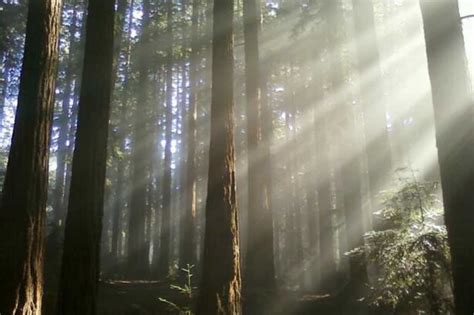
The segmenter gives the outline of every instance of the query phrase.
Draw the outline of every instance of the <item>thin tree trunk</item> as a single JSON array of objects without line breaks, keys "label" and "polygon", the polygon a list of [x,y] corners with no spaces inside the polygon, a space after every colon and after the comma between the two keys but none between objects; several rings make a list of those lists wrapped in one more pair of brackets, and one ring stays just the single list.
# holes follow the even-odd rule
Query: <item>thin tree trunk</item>
[{"label": "thin tree trunk", "polygon": [[187,139],[187,163],[186,167],[187,179],[187,183],[185,201],[185,209],[183,231],[183,238],[182,255],[184,263],[196,265],[196,237],[195,233],[197,197],[196,183],[197,177],[196,170],[197,166],[196,164],[197,128],[196,124],[197,114],[197,88],[198,90],[197,74],[199,59],[198,24],[200,0],[193,0],[192,4],[191,31],[191,50],[189,74],[190,89],[189,100],[189,105]]},{"label": "thin tree trunk", "polygon": [[57,0],[29,1],[23,65],[20,80],[18,104],[5,179],[1,198],[0,219],[0,313],[8,315],[40,315],[43,290],[43,244],[48,184],[48,162],[51,130],[54,106],[54,97],[60,18],[61,1]]},{"label": "thin tree trunk", "polygon": [[167,37],[168,47],[166,55],[166,103],[165,132],[165,156],[164,160],[165,166],[163,181],[163,206],[162,210],[160,259],[159,266],[159,277],[165,277],[169,274],[169,269],[171,249],[171,207],[172,171],[171,165],[172,161],[171,143],[172,141],[173,114],[172,110],[173,102],[173,63],[172,40],[173,36],[172,31],[172,14],[173,4],[171,0],[167,0],[166,4],[167,8]]},{"label": "thin tree trunk", "polygon": [[[68,142],[69,144],[67,148],[66,159],[66,167],[65,184],[63,202],[65,209],[68,207],[67,202],[69,200],[70,184],[71,180],[72,158],[74,148],[76,131],[78,114],[78,109],[79,97],[81,86],[82,71],[84,59],[85,37],[86,32],[85,13],[83,16],[77,50],[77,58],[75,62],[75,72],[77,75],[74,82],[73,103],[71,107],[71,113],[69,121]],[[85,3],[81,3],[82,8],[84,13],[86,11],[86,7]]]},{"label": "thin tree trunk", "polygon": [[75,8],[76,1],[73,2],[74,10],[70,28],[69,41],[69,53],[67,59],[67,63],[65,71],[66,75],[64,80],[65,84],[61,106],[61,111],[59,119],[59,133],[57,146],[56,168],[53,207],[54,211],[55,223],[59,226],[64,226],[64,221],[66,212],[64,208],[65,175],[67,147],[69,111],[70,109],[70,102],[72,94],[72,87],[74,76],[74,56],[77,44],[75,38],[77,18],[77,12]]},{"label": "thin tree trunk", "polygon": [[146,230],[145,226],[146,216],[148,209],[146,200],[147,196],[148,170],[147,155],[149,148],[148,137],[148,116],[147,111],[148,99],[147,95],[148,91],[148,78],[149,46],[150,3],[148,0],[143,2],[142,32],[140,40],[139,63],[139,73],[138,96],[137,107],[134,114],[133,147],[132,152],[132,186],[130,206],[128,249],[128,273],[130,277],[137,279],[143,279],[147,273],[148,253],[146,243]]},{"label": "thin tree trunk", "polygon": [[66,221],[64,246],[58,298],[56,314],[67,315],[79,314],[84,315],[91,315],[96,314],[96,307],[100,264],[99,264],[105,181],[108,129],[112,81],[114,26],[114,0],[89,0],[87,20],[85,55],[80,98],[76,140],[72,166],[71,184],[67,217]]},{"label": "thin tree trunk", "polygon": [[[360,78],[361,94],[361,100],[363,108],[365,125],[367,161],[368,165],[370,197],[373,209],[377,209],[378,202],[377,201],[379,192],[385,188],[391,175],[392,168],[391,163],[391,152],[389,138],[387,129],[386,112],[385,104],[383,102],[383,93],[382,76],[380,66],[380,59],[375,28],[373,5],[371,1],[363,0],[353,0],[355,33],[358,34],[356,42],[356,47],[358,58],[358,70]],[[375,223],[375,228],[377,228],[378,223]]]},{"label": "thin tree trunk", "polygon": [[[262,141],[262,125],[261,87],[259,63],[259,34],[261,29],[260,22],[260,3],[255,0],[243,0],[245,52],[245,71],[247,104],[246,111],[247,116],[248,194],[248,235],[247,252],[245,258],[245,268],[244,281],[245,294],[251,296],[254,292],[269,291],[275,291],[275,280],[273,237],[273,216],[270,208],[268,183],[261,172],[267,161],[269,151],[264,152],[267,144]],[[249,312],[260,312],[257,310],[249,310]]]},{"label": "thin tree trunk", "polygon": [[[126,194],[125,195],[126,164],[125,157],[122,156],[119,160],[117,166],[116,193],[116,198],[114,206],[114,211],[112,221],[112,261],[119,261],[121,254],[121,249],[122,239],[121,234],[122,218],[125,206]],[[125,148],[125,140],[127,129],[126,124],[127,111],[130,89],[130,69],[129,71],[131,54],[131,35],[133,19],[133,12],[134,0],[131,0],[127,19],[128,31],[125,39],[126,45],[125,60],[126,70],[124,76],[123,84],[124,88],[120,100],[121,99],[118,138],[118,146],[120,151],[124,154]],[[121,0],[121,6],[126,7],[128,1],[124,0]],[[115,40],[124,39],[116,33]],[[120,5],[117,9],[117,14],[121,15]],[[116,45],[115,52],[115,58],[118,58],[117,47]],[[123,35],[123,25],[122,28],[117,31]],[[125,24],[125,20],[120,22]]]},{"label": "thin tree trunk", "polygon": [[10,75],[9,75],[11,68],[11,63],[9,59],[10,57],[6,50],[4,51],[0,59],[0,62],[3,62],[2,83],[1,89],[0,92],[0,130],[4,130],[5,116],[5,107],[8,94],[8,90]]},{"label": "thin tree trunk", "polygon": [[[339,143],[343,144],[340,155],[340,169],[342,180],[343,191],[341,205],[344,210],[345,224],[345,232],[342,239],[346,246],[341,246],[347,251],[363,245],[364,225],[364,217],[362,209],[361,180],[360,163],[359,159],[360,153],[357,149],[356,126],[353,106],[348,100],[342,63],[343,54],[341,50],[344,42],[343,35],[344,20],[342,14],[342,4],[338,1],[333,1],[330,12],[331,19],[328,19],[327,35],[331,54],[334,59],[331,64],[330,81],[332,92],[335,96],[335,107],[338,119],[334,128],[341,131]],[[368,281],[365,261],[362,256],[350,256],[349,261],[349,282],[347,286],[350,301],[347,301],[351,307],[364,295],[364,289]],[[356,309],[351,309],[356,315]]]}]

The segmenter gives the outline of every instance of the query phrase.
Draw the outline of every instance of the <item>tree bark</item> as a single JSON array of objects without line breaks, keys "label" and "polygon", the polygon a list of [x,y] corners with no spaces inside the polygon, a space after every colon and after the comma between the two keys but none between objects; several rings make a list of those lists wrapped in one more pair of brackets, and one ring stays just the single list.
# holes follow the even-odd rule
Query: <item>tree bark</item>
[{"label": "tree bark", "polygon": [[452,269],[454,289],[455,315],[466,315],[474,313],[474,301],[471,296],[474,291],[474,215],[474,196],[472,189],[474,182],[474,133],[473,127],[474,115],[474,105],[467,65],[462,26],[459,14],[458,1],[435,1],[421,0],[420,3],[423,19],[425,34],[429,73],[430,77],[435,118],[436,137],[445,212],[445,218],[452,261]]},{"label": "tree bark", "polygon": [[91,315],[96,314],[96,306],[100,265],[100,241],[102,225],[107,148],[107,142],[112,82],[114,27],[114,0],[89,0],[86,33],[85,55],[80,97],[76,140],[72,166],[71,184],[65,230],[65,237],[57,307],[56,314],[67,315],[79,314],[84,315]]},{"label": "tree bark", "polygon": [[236,201],[235,159],[234,140],[233,103],[233,71],[234,67],[233,40],[233,0],[219,0],[214,3],[213,41],[211,115],[211,131],[210,154],[208,180],[208,193],[206,207],[206,219],[203,264],[203,273],[197,310],[197,314],[201,315],[222,314],[241,314],[240,295],[241,287],[238,226],[238,213]]},{"label": "tree bark", "polygon": [[40,315],[43,290],[43,244],[48,184],[48,162],[51,130],[54,105],[54,97],[60,18],[61,1],[57,0],[29,1],[23,65],[20,80],[18,103],[9,157],[1,199],[0,214],[0,313],[8,315]]}]

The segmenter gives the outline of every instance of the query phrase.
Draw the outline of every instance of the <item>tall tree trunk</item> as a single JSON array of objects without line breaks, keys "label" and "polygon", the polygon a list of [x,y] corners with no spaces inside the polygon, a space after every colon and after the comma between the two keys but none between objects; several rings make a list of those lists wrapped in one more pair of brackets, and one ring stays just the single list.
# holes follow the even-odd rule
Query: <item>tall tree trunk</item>
[{"label": "tall tree trunk", "polygon": [[[365,124],[367,161],[368,165],[369,181],[369,186],[372,208],[377,210],[377,195],[386,186],[392,172],[390,143],[387,129],[386,110],[383,98],[383,93],[382,76],[380,66],[380,59],[375,29],[374,14],[372,1],[362,0],[353,0],[354,19],[355,33],[357,34],[356,47],[358,58],[358,70],[360,78],[361,96],[361,100],[363,108]],[[376,222],[375,229],[379,225]]]},{"label": "tall tree trunk", "polygon": [[[326,97],[316,108],[315,127],[315,138],[318,148],[316,155],[317,165],[316,171],[318,198],[319,222],[320,248],[320,271],[321,289],[325,292],[332,292],[335,288],[336,266],[336,260],[334,244],[335,235],[333,224],[333,213],[331,185],[331,168],[333,168],[330,158],[331,143],[330,142],[330,126],[332,125],[331,116],[332,105],[327,102],[327,94]],[[330,23],[329,19],[333,19],[334,0],[328,0],[324,2],[324,13],[326,26],[328,31]],[[325,64],[325,73],[331,72],[331,64]],[[327,46],[330,50],[329,35],[326,35],[325,40]],[[322,79],[315,84],[323,84]],[[325,53],[330,54],[333,52],[329,51]],[[327,56],[329,60],[331,60],[331,56]]]},{"label": "tall tree trunk", "polygon": [[[334,59],[331,65],[330,78],[329,78],[335,100],[334,104],[338,119],[336,123],[336,130],[342,130],[340,137],[342,145],[340,156],[341,174],[343,184],[342,205],[344,209],[345,223],[345,249],[350,250],[363,245],[364,225],[364,217],[362,209],[361,180],[360,163],[359,159],[360,153],[357,149],[357,131],[353,106],[348,100],[348,92],[346,91],[343,64],[341,60],[343,56],[342,49],[344,44],[343,33],[344,22],[341,1],[331,1],[331,8],[326,31],[331,53]],[[350,301],[347,301],[351,306],[364,295],[364,288],[368,281],[365,262],[362,256],[350,256],[349,261],[349,282],[347,287]]]},{"label": "tall tree trunk", "polygon": [[148,84],[149,48],[150,1],[146,0],[143,4],[142,31],[139,48],[139,73],[138,96],[137,107],[134,114],[133,147],[132,152],[132,185],[130,207],[128,249],[128,273],[131,278],[142,279],[146,276],[148,261],[148,254],[145,237],[146,236],[145,219],[148,209],[146,200],[147,198],[148,172],[147,153],[149,149],[148,137],[148,116],[147,112],[148,106]]},{"label": "tall tree trunk", "polygon": [[333,282],[336,272],[334,249],[333,241],[334,237],[332,220],[331,183],[331,174],[330,176],[331,167],[328,150],[329,150],[328,127],[327,117],[328,111],[328,104],[323,103],[319,107],[315,126],[316,142],[319,149],[316,155],[317,163],[317,185],[318,199],[319,221],[320,249],[320,262],[321,288],[326,292],[331,292],[333,287]]},{"label": "tall tree trunk", "polygon": [[8,95],[8,91],[9,81],[10,75],[9,75],[11,67],[11,63],[9,59],[9,55],[7,51],[3,51],[0,60],[0,62],[3,62],[2,73],[2,81],[0,93],[0,130],[4,130],[5,116],[5,108],[6,102]]},{"label": "tall tree trunk", "polygon": [[[319,166],[317,157],[321,155],[321,149],[320,145],[316,140],[316,133],[314,131],[309,137],[309,147],[308,151],[309,157],[305,174],[306,180],[306,191],[307,205],[309,244],[310,242],[309,253],[309,279],[312,291],[317,291],[320,287],[320,280],[321,276],[320,269],[321,260],[319,231],[318,198],[318,188],[317,171]],[[312,107],[311,112],[313,126],[319,125],[319,116],[317,116],[317,110],[323,100],[323,86],[320,73],[316,73],[311,86],[314,92]]]},{"label": "tall tree trunk", "polygon": [[72,4],[74,8],[73,15],[69,32],[69,53],[67,57],[66,73],[64,81],[65,85],[61,105],[61,111],[59,119],[59,133],[57,147],[55,183],[53,204],[55,223],[59,226],[64,226],[64,221],[66,212],[64,208],[65,173],[66,165],[67,143],[69,127],[68,122],[69,118],[70,102],[73,90],[72,87],[74,76],[74,59],[75,51],[77,48],[77,43],[75,38],[77,18],[76,2],[75,0]]},{"label": "tall tree trunk", "polygon": [[239,249],[238,222],[238,213],[236,201],[235,158],[234,142],[233,101],[233,70],[234,66],[233,39],[233,0],[219,0],[214,3],[212,74],[211,120],[210,165],[208,176],[208,192],[206,208],[206,218],[203,265],[203,272],[197,310],[197,314],[201,315],[222,314],[241,314],[240,297],[241,283]]},{"label": "tall tree trunk", "polygon": [[452,268],[454,288],[455,314],[466,315],[474,313],[474,301],[471,296],[474,291],[474,208],[474,195],[471,190],[474,185],[474,132],[473,127],[474,111],[471,86],[467,67],[463,34],[457,1],[435,1],[421,0],[420,2],[424,25],[429,72],[432,90],[432,95],[435,117],[436,137],[445,211],[445,221],[448,233],[448,239],[452,260]]},{"label": "tall tree trunk", "polygon": [[[154,132],[158,135],[156,138],[154,146],[156,150],[155,151],[154,175],[155,179],[155,192],[153,200],[155,211],[154,222],[155,220],[154,232],[153,249],[152,266],[154,279],[160,278],[160,263],[161,255],[160,251],[161,241],[161,233],[163,201],[163,179],[161,170],[164,169],[164,162],[162,157],[163,153],[161,145],[161,142],[164,136],[164,125],[163,120],[164,112],[156,105],[152,115],[156,123]],[[164,69],[163,64],[159,63],[154,71],[156,79],[153,81],[157,82],[154,86],[154,93],[156,96],[158,105],[164,103],[164,96],[166,73]]]},{"label": "tall tree trunk", "polygon": [[194,232],[196,221],[197,193],[196,186],[197,182],[196,165],[197,128],[196,124],[197,114],[197,92],[198,87],[197,74],[199,62],[198,21],[199,15],[200,0],[193,0],[192,5],[191,28],[191,51],[189,71],[190,92],[189,97],[189,106],[187,134],[187,165],[186,163],[187,183],[185,201],[185,209],[183,229],[183,245],[181,248],[182,252],[183,262],[187,264],[196,264],[196,236]]},{"label": "tall tree trunk", "polygon": [[81,26],[80,35],[77,48],[75,63],[75,69],[74,71],[77,75],[74,81],[73,103],[71,107],[71,112],[69,121],[68,144],[66,155],[66,165],[65,184],[63,201],[66,209],[67,209],[67,200],[69,200],[69,189],[71,180],[72,158],[74,149],[78,112],[78,107],[81,84],[82,72],[84,57],[85,42],[86,26],[85,19],[87,7],[84,2],[79,3],[82,9],[83,15],[81,22]]},{"label": "tall tree trunk", "polygon": [[166,97],[165,132],[165,157],[164,159],[165,167],[163,179],[163,194],[161,232],[160,241],[161,245],[160,250],[159,275],[161,277],[165,277],[169,274],[169,269],[171,249],[171,208],[172,172],[171,163],[172,165],[172,157],[171,146],[172,138],[173,116],[173,63],[172,40],[173,36],[172,31],[172,15],[173,3],[171,0],[167,0],[166,4],[167,26],[167,40],[168,46],[166,54]]},{"label": "tall tree trunk", "polygon": [[18,103],[9,157],[1,199],[0,212],[0,313],[8,315],[41,315],[41,303],[43,292],[43,244],[48,184],[48,161],[51,129],[54,104],[53,100],[54,96],[59,33],[61,1],[57,0],[29,1],[23,65],[20,80]]},{"label": "tall tree trunk", "polygon": [[[268,183],[261,172],[266,165],[269,152],[264,150],[267,143],[262,141],[262,118],[260,69],[259,68],[259,53],[260,13],[260,2],[255,0],[243,0],[245,52],[245,76],[246,82],[247,112],[248,174],[248,246],[245,258],[244,291],[246,295],[252,295],[252,292],[271,291],[275,290],[275,276],[273,242],[273,216],[270,208]],[[260,312],[257,310],[249,310],[249,312]]]},{"label": "tall tree trunk", "polygon": [[89,0],[86,33],[85,55],[80,97],[76,140],[72,166],[71,184],[65,230],[65,237],[59,291],[56,314],[77,314],[86,315],[96,314],[96,306],[100,265],[99,265],[105,179],[110,101],[112,82],[114,27],[114,0]]},{"label": "tall tree trunk", "polygon": [[[125,157],[121,156],[117,164],[117,176],[115,189],[116,193],[112,221],[111,260],[116,262],[120,261],[122,237],[121,239],[122,214],[125,207],[125,194],[126,164]],[[126,68],[123,83],[124,88],[120,100],[120,109],[117,141],[119,150],[123,153],[125,149],[126,126],[124,126],[126,119],[130,86],[129,75],[131,45],[131,35],[133,15],[133,10],[134,0],[131,0],[127,20],[128,29],[125,41],[126,41],[125,64]],[[125,13],[128,2],[127,0],[120,0],[117,10],[117,17],[116,19],[118,24],[115,36],[114,50],[115,60],[118,64],[118,58],[120,54],[120,49],[122,45],[117,45],[117,41],[123,42],[123,31],[125,23]],[[114,73],[117,77],[118,67],[116,64]]]}]

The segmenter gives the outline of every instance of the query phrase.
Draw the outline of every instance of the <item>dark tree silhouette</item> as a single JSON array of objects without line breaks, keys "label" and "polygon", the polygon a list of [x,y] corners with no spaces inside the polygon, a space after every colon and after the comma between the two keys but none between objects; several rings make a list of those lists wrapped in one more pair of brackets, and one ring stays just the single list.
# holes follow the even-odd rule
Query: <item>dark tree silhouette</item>
[{"label": "dark tree silhouette", "polygon": [[110,101],[112,84],[114,26],[114,0],[90,0],[88,8],[84,65],[81,88],[76,139],[72,165],[71,185],[68,210],[66,221],[64,246],[58,298],[56,313],[63,315],[79,314],[84,315],[96,314],[96,303],[98,288],[99,265],[106,163]]},{"label": "dark tree silhouette", "polygon": [[57,0],[29,1],[24,56],[19,89],[18,104],[7,169],[1,198],[0,213],[0,314],[27,315],[40,314],[43,291],[43,245],[48,183],[48,162],[51,128],[53,116],[56,64],[57,60],[61,1]]},{"label": "dark tree silhouette", "polygon": [[471,190],[474,185],[474,131],[473,127],[474,115],[474,104],[466,60],[463,32],[459,14],[458,1],[436,1],[422,0],[420,2],[424,24],[429,73],[431,82],[435,119],[436,137],[445,212],[445,220],[452,259],[452,269],[454,285],[455,314],[466,315],[474,313],[474,301],[471,296],[474,289],[474,195]]}]

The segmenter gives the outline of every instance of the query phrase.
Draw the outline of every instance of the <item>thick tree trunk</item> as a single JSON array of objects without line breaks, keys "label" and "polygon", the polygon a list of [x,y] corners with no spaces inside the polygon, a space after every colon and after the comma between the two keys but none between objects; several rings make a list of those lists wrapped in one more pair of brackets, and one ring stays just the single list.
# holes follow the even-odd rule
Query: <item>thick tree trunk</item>
[{"label": "thick tree trunk", "polygon": [[[247,104],[246,111],[247,115],[248,171],[248,235],[247,252],[245,257],[244,292],[248,297],[257,292],[275,290],[275,276],[273,242],[273,216],[270,208],[268,183],[261,172],[268,160],[263,147],[268,144],[262,142],[262,117],[259,59],[259,45],[258,41],[260,30],[260,3],[255,0],[244,0],[243,4],[244,22],[246,95]],[[247,312],[260,312],[257,310],[249,310]]]},{"label": "thick tree trunk", "polygon": [[84,315],[96,314],[96,306],[100,265],[99,260],[105,179],[110,101],[112,82],[114,27],[114,0],[89,0],[86,33],[85,55],[80,97],[76,141],[74,150],[68,211],[66,221],[64,246],[58,300],[56,314],[67,315],[79,314]]},{"label": "thick tree trunk", "polygon": [[241,288],[238,225],[238,214],[236,200],[235,159],[234,140],[233,103],[233,4],[233,0],[220,0],[214,2],[212,85],[211,110],[211,131],[210,154],[208,180],[208,192],[206,208],[206,220],[203,265],[203,273],[198,303],[197,314],[201,315],[224,314],[241,314],[240,297]]},{"label": "thick tree trunk", "polygon": [[48,184],[48,161],[51,129],[54,104],[53,100],[54,96],[59,33],[61,0],[56,0],[29,1],[24,57],[20,80],[18,104],[7,169],[1,198],[0,215],[0,313],[7,315],[41,315],[41,303],[43,292],[43,244]]},{"label": "thick tree trunk", "polygon": [[420,2],[424,25],[429,72],[430,76],[435,117],[436,136],[445,211],[445,221],[448,233],[448,239],[452,260],[452,267],[454,286],[455,314],[460,315],[474,314],[474,301],[471,296],[474,289],[474,196],[472,190],[474,183],[474,132],[473,128],[474,114],[474,103],[472,97],[472,91],[467,67],[463,34],[457,1],[435,1],[421,0]]}]

